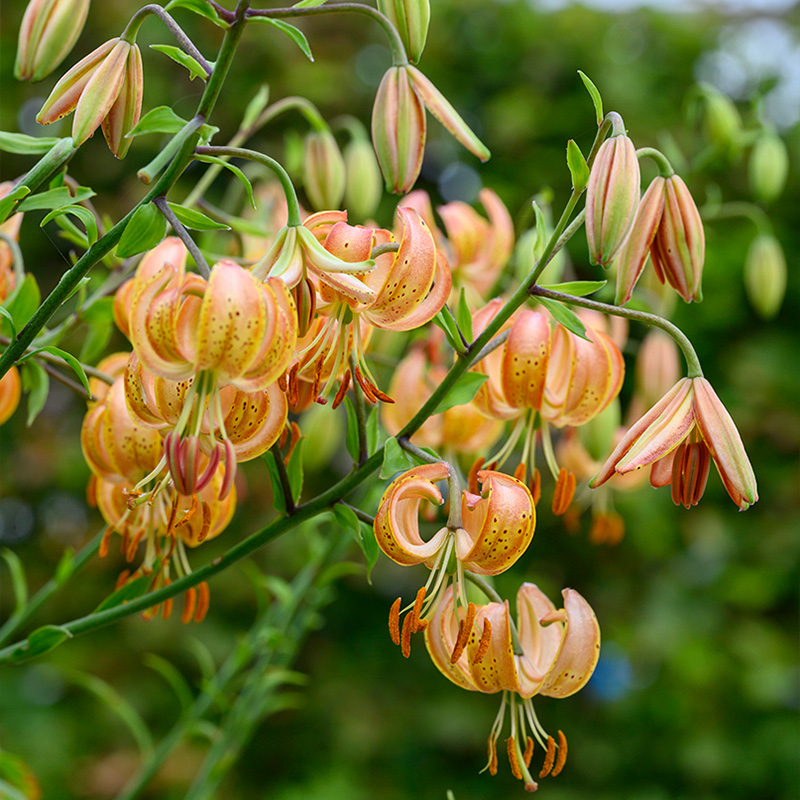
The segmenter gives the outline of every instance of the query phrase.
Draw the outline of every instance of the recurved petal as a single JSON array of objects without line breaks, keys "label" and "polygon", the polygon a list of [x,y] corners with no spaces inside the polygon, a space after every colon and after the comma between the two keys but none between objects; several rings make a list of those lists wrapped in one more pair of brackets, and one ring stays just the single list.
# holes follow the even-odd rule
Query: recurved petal
[{"label": "recurved petal", "polygon": [[463,527],[470,536],[457,541],[456,555],[468,569],[479,574],[496,575],[506,570],[525,552],[534,534],[536,518],[533,500],[529,490],[524,484],[512,477],[496,471],[478,471],[477,476],[483,488],[483,497],[475,501],[471,500],[476,496],[464,493],[462,500]]},{"label": "recurved petal", "polygon": [[286,424],[288,412],[286,394],[274,383],[267,390],[248,393],[234,390],[231,386],[221,391],[223,407],[229,402],[224,418],[225,431],[234,448],[237,462],[242,462],[255,458],[268,450],[278,439]]},{"label": "recurved petal", "polygon": [[[506,600],[504,603],[488,603],[478,609],[467,644],[467,652],[472,680],[477,690],[487,693],[493,693],[505,690],[520,692],[520,686],[518,678],[511,634],[509,604]],[[491,626],[491,632],[488,649],[479,662],[475,660],[480,647],[481,636],[487,620]]]},{"label": "recurved petal", "polygon": [[465,650],[454,664],[451,659],[459,632],[459,622],[466,616],[463,607],[457,617],[454,610],[452,585],[446,591],[434,614],[424,632],[426,646],[434,664],[444,676],[460,687],[472,691],[479,691],[473,681],[469,666],[467,651]]},{"label": "recurved petal", "polygon": [[409,565],[421,563],[436,554],[449,534],[446,528],[442,528],[426,543],[420,535],[418,513],[420,503],[423,499],[440,505],[444,500],[434,482],[446,479],[449,474],[449,467],[445,462],[428,464],[413,468],[402,474],[391,483],[382,497],[375,519],[374,528],[378,544],[387,556],[401,565]]},{"label": "recurved petal", "polygon": [[577,592],[571,589],[566,589],[561,592],[564,599],[565,628],[559,651],[538,692],[553,697],[563,698],[575,693],[587,683],[593,672],[598,661],[600,649],[600,629],[594,612],[584,598]]},{"label": "recurved petal", "polygon": [[521,409],[540,410],[543,400],[550,352],[551,332],[549,320],[544,314],[524,309],[515,319],[505,345],[502,349],[503,356],[502,367],[502,386],[505,398],[509,405]]},{"label": "recurved petal", "polygon": [[708,381],[703,378],[695,378],[693,382],[694,386],[694,410],[698,428],[710,452],[725,487],[733,501],[743,510],[747,508],[758,500],[756,479],[738,431],[730,415],[721,402]]},{"label": "recurved petal", "polygon": [[553,614],[556,610],[554,604],[534,583],[523,583],[517,594],[517,611],[519,623],[519,636],[524,655],[518,658],[518,665],[521,693],[523,697],[530,697],[538,693],[558,654],[564,634],[564,623],[557,621],[545,626],[539,622],[542,618]]}]

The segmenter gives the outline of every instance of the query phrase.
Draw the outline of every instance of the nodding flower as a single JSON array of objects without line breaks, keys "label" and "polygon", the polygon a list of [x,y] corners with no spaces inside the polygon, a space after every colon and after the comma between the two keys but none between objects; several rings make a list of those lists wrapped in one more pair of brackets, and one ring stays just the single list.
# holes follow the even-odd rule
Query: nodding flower
[{"label": "nodding flower", "polygon": [[671,484],[673,502],[688,508],[697,504],[704,493],[712,459],[715,464],[728,494],[742,511],[758,500],[756,479],[735,424],[708,381],[701,377],[680,379],[646,414],[629,429],[590,483],[593,488],[600,486],[616,473],[623,474],[651,465],[650,482],[656,487]]},{"label": "nodding flower", "polygon": [[496,575],[502,573],[520,558],[532,540],[535,531],[536,515],[532,497],[526,486],[512,477],[493,471],[479,471],[476,476],[482,487],[481,495],[466,491],[452,498],[449,522],[426,541],[421,536],[418,517],[422,500],[442,504],[443,498],[435,482],[453,478],[451,467],[443,462],[412,468],[394,480],[383,495],[375,518],[374,529],[379,547],[394,562],[406,566],[424,563],[432,572],[425,585],[420,589],[400,630],[401,598],[397,599],[391,609],[389,624],[393,641],[401,646],[404,656],[409,656],[411,633],[423,630],[435,612],[452,580],[460,605],[467,606],[464,583],[466,570],[479,575]]},{"label": "nodding flower", "polygon": [[449,588],[425,629],[426,646],[434,664],[449,680],[467,690],[503,694],[501,706],[489,736],[487,770],[496,775],[498,759],[497,744],[503,728],[507,707],[510,712],[511,734],[507,741],[507,753],[512,774],[523,782],[527,791],[536,791],[537,785],[529,770],[536,741],[544,751],[544,762],[538,777],[556,776],[563,768],[567,753],[566,736],[559,730],[558,742],[544,730],[534,710],[532,698],[539,694],[557,698],[567,697],[577,692],[588,682],[598,661],[600,648],[600,630],[594,613],[584,598],[571,588],[563,590],[564,607],[559,610],[533,583],[524,583],[517,593],[518,625],[512,622],[508,601],[458,607],[453,589]]}]

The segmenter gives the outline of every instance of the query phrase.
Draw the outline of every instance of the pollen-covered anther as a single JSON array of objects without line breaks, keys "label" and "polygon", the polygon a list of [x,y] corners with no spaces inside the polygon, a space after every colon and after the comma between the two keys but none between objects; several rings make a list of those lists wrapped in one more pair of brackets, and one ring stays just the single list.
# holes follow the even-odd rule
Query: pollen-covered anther
[{"label": "pollen-covered anther", "polygon": [[538,505],[541,495],[541,472],[536,468],[530,481],[529,488],[533,499],[534,505]]},{"label": "pollen-covered anther", "polygon": [[527,463],[521,462],[515,469],[513,475],[514,478],[520,481],[524,481],[527,469]]},{"label": "pollen-covered anther", "polygon": [[551,775],[553,777],[557,776],[562,770],[566,761],[568,749],[566,737],[560,729],[558,732],[558,748],[556,760]]},{"label": "pollen-covered anther", "polygon": [[203,581],[197,587],[198,598],[194,616],[194,621],[198,623],[202,622],[208,611],[210,604],[210,592],[207,582]]},{"label": "pollen-covered anther", "polygon": [[207,537],[211,528],[211,509],[207,503],[202,503],[202,512],[203,518],[201,530],[197,538],[198,543],[202,543]]},{"label": "pollen-covered anther", "polygon": [[498,762],[496,742],[495,736],[490,736],[488,740],[488,768],[491,776],[497,775],[498,766]]},{"label": "pollen-covered anther", "polygon": [[473,659],[473,664],[480,663],[488,651],[491,642],[492,628],[490,620],[487,617],[484,621],[484,625],[482,635],[475,655]]},{"label": "pollen-covered anther", "polygon": [[181,618],[181,622],[184,624],[188,624],[191,622],[195,612],[197,601],[197,590],[193,587],[191,587],[185,592],[183,612]]},{"label": "pollen-covered anther", "polygon": [[459,633],[452,653],[450,659],[451,664],[455,664],[459,660],[467,645],[472,629],[477,610],[475,604],[470,602],[468,605],[465,619],[460,622]]},{"label": "pollen-covered anther", "polygon": [[372,404],[376,404],[378,400],[376,395],[373,392],[373,386],[365,377],[358,366],[356,366],[354,371],[356,380],[360,386],[366,400]]},{"label": "pollen-covered anther", "polygon": [[388,623],[391,640],[397,646],[399,646],[401,642],[400,633],[399,614],[401,605],[401,599],[399,596],[393,603],[390,609]]},{"label": "pollen-covered anther", "polygon": [[469,471],[468,480],[468,491],[473,494],[477,495],[480,494],[477,475],[484,465],[485,458],[479,456],[473,463]]},{"label": "pollen-covered anther", "polygon": [[331,408],[336,409],[343,401],[351,381],[351,372],[348,368],[345,372],[341,380],[339,388],[335,396]]},{"label": "pollen-covered anther", "polygon": [[426,588],[423,586],[418,590],[413,608],[409,615],[412,617],[412,634],[425,629],[420,618],[420,614],[422,610],[426,592]]},{"label": "pollen-covered anther", "polygon": [[530,766],[534,750],[534,741],[532,737],[528,735],[527,739],[526,748],[523,754],[523,760],[525,764],[526,768]]},{"label": "pollen-covered anther", "polygon": [[521,780],[523,779],[522,773],[517,758],[515,737],[511,736],[507,739],[507,752],[510,766],[512,773],[516,779]]},{"label": "pollen-covered anther", "polygon": [[568,471],[566,468],[562,467],[558,476],[554,493],[552,509],[555,515],[560,516],[566,512],[570,505],[574,496],[576,485],[576,479],[574,473]]},{"label": "pollen-covered anther", "polygon": [[98,550],[100,557],[104,557],[108,554],[109,546],[110,539],[113,532],[113,527],[109,525],[104,531],[100,542]]},{"label": "pollen-covered anther", "polygon": [[552,736],[548,736],[547,741],[547,748],[543,765],[539,774],[539,778],[547,777],[551,773],[555,761],[556,749],[556,743]]},{"label": "pollen-covered anther", "polygon": [[413,629],[413,615],[408,613],[404,619],[401,632],[400,643],[402,655],[406,658],[410,658],[412,627]]}]

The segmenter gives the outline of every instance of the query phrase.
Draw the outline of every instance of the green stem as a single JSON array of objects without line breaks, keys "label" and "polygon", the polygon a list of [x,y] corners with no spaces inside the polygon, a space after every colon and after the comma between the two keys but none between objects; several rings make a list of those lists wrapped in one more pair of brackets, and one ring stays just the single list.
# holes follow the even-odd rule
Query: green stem
[{"label": "green stem", "polygon": [[281,491],[283,495],[284,505],[289,516],[295,513],[296,508],[286,467],[280,447],[277,442],[272,448],[270,452],[274,462],[279,479]]},{"label": "green stem", "polygon": [[687,364],[688,378],[703,377],[702,369],[695,350],[689,339],[677,326],[665,319],[654,314],[607,304],[581,297],[577,297],[550,290],[535,285],[530,291],[531,295],[544,297],[564,303],[598,311],[604,314],[609,314],[633,320],[662,329],[672,337],[681,349]]},{"label": "green stem", "polygon": [[154,199],[153,203],[165,219],[171,226],[177,235],[182,241],[191,255],[200,273],[206,280],[210,279],[210,270],[209,266],[197,245],[194,241],[189,233],[170,208],[164,196],[161,196]]},{"label": "green stem", "polygon": [[338,13],[345,12],[365,14],[376,20],[384,29],[389,39],[394,66],[408,66],[408,58],[401,37],[390,20],[376,9],[366,5],[345,2],[333,5],[310,8],[287,8],[252,10],[247,13],[248,18],[258,17],[273,18],[312,16],[329,13]]},{"label": "green stem", "polygon": [[362,465],[368,458],[368,443],[366,425],[366,411],[365,402],[362,389],[355,379],[355,371],[357,367],[355,357],[351,352],[350,359],[350,369],[353,380],[353,389],[354,409],[356,417],[359,453],[358,465]]},{"label": "green stem", "polygon": [[638,160],[647,157],[654,161],[658,168],[660,176],[666,178],[670,177],[676,173],[671,164],[665,155],[655,148],[646,147],[635,150]]},{"label": "green stem", "polygon": [[196,148],[195,153],[199,155],[206,155],[224,157],[238,157],[256,162],[272,170],[279,180],[285,193],[288,207],[288,225],[297,227],[302,223],[297,196],[289,175],[279,162],[268,156],[249,149],[223,146],[205,146]]},{"label": "green stem", "polygon": [[178,132],[172,138],[162,150],[146,165],[137,171],[137,177],[142,183],[149,185],[153,180],[170,162],[183,147],[187,139],[202,127],[205,121],[202,116],[195,116]]}]

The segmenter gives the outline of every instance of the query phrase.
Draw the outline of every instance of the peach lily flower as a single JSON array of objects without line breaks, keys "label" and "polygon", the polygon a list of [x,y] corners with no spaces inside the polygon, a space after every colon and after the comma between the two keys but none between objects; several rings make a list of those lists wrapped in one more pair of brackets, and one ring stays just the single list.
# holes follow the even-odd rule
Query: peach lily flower
[{"label": "peach lily flower", "polygon": [[616,473],[624,474],[651,464],[651,484],[658,487],[671,483],[673,501],[688,508],[698,503],[704,492],[712,458],[730,498],[743,511],[758,500],[756,480],[739,434],[732,419],[707,380],[701,377],[680,379],[670,391],[630,428],[590,483],[593,488],[600,486]]},{"label": "peach lily flower", "polygon": [[434,664],[451,682],[468,690],[489,693],[503,692],[503,699],[489,738],[489,760],[487,767],[493,775],[497,769],[497,743],[503,726],[506,706],[510,704],[511,730],[507,748],[512,771],[529,792],[538,788],[529,771],[535,739],[545,751],[545,761],[539,777],[560,772],[566,758],[566,737],[559,731],[559,746],[544,730],[536,715],[531,698],[538,694],[561,698],[575,694],[589,681],[599,658],[600,630],[593,610],[579,593],[571,589],[563,589],[564,607],[559,610],[533,583],[524,583],[517,594],[518,627],[512,623],[508,602],[491,602],[474,609],[455,609],[453,592],[449,589],[425,630],[426,646]]}]

